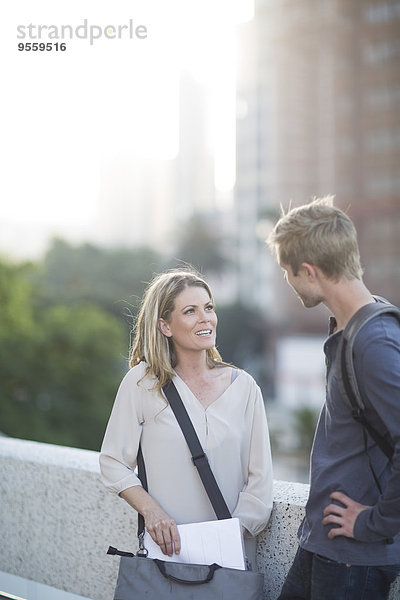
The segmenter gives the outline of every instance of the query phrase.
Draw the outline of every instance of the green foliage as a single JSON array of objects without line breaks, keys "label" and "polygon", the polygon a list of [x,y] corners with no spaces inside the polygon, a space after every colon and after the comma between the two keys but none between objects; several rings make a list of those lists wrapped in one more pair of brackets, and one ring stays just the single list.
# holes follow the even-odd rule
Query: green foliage
[{"label": "green foliage", "polygon": [[302,407],[293,411],[295,433],[298,441],[298,448],[307,455],[309,455],[311,450],[316,426],[318,418],[318,411],[310,407]]},{"label": "green foliage", "polygon": [[36,279],[42,294],[41,301],[43,305],[54,302],[61,302],[68,305],[76,302],[89,301],[120,317],[129,304],[137,304],[137,298],[141,298],[145,286],[154,273],[162,271],[166,268],[165,261],[155,252],[148,248],[141,248],[133,250],[123,249],[115,249],[109,250],[88,244],[73,246],[60,239],[54,239],[44,258],[42,268]]},{"label": "green foliage", "polygon": [[69,307],[57,305],[52,307],[43,314],[42,323],[44,333],[43,342],[43,353],[47,358],[42,382],[46,382],[45,398],[41,393],[39,404],[44,410],[49,425],[56,425],[60,443],[98,449],[104,432],[104,427],[110,411],[117,386],[126,365],[123,355],[126,351],[124,334],[122,326],[115,318],[97,307],[89,304],[81,304]]},{"label": "green foliage", "polygon": [[[35,359],[35,352],[33,346],[38,330],[31,305],[32,289],[26,278],[28,266],[14,266],[0,263],[0,377],[2,401],[0,405],[2,410],[4,404],[3,397],[10,394],[11,390],[17,389],[19,381],[25,377],[22,363]],[[3,419],[0,419],[1,427],[3,427]]]},{"label": "green foliage", "polygon": [[261,317],[241,304],[237,303],[232,305],[217,307],[218,319],[218,335],[217,346],[225,361],[240,365],[243,365],[248,357],[258,353],[262,353],[264,343],[263,326],[265,323]]},{"label": "green foliage", "polygon": [[74,306],[55,304],[38,308],[33,284],[34,268],[27,265],[15,266],[0,263],[0,296],[2,309],[0,313],[0,428],[3,433],[17,437],[95,449],[99,448],[105,424],[117,386],[126,365],[122,354],[126,347],[123,327],[114,316],[91,304],[78,304]]},{"label": "green foliage", "polygon": [[229,362],[247,371],[254,376],[265,393],[272,395],[272,378],[271,365],[268,361],[266,355],[266,348],[270,338],[270,326],[260,314],[240,303],[217,307],[218,321],[217,346],[224,361]]}]

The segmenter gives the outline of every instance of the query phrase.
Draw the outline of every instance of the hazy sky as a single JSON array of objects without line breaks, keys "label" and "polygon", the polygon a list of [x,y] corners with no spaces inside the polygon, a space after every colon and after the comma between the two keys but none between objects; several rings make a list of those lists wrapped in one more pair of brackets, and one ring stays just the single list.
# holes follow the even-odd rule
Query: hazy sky
[{"label": "hazy sky", "polygon": [[[113,3],[100,0],[18,0],[2,5],[2,56],[7,58],[2,65],[1,136],[2,191],[0,205],[0,251],[22,256],[41,251],[49,234],[63,234],[78,239],[88,233],[95,218],[102,165],[119,157],[173,158],[178,150],[178,84],[180,70],[186,69],[206,86],[210,112],[211,143],[216,157],[216,184],[221,189],[227,189],[234,184],[234,148],[235,24],[252,17],[252,0],[119,0]],[[52,51],[20,51],[17,44],[51,43]],[[67,47],[64,52],[60,46],[63,41]]]}]

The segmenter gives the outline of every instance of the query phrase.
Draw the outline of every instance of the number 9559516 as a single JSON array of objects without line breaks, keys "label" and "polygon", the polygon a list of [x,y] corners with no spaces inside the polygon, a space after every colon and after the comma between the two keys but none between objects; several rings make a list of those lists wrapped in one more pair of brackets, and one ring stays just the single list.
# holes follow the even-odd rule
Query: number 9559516
[{"label": "number 9559516", "polygon": [[49,42],[45,43],[43,42],[39,43],[23,42],[25,43],[20,42],[22,43],[18,43],[18,51],[33,51],[31,52],[39,51],[41,52],[46,51],[66,51],[66,43],[58,43],[60,42],[53,43]]}]

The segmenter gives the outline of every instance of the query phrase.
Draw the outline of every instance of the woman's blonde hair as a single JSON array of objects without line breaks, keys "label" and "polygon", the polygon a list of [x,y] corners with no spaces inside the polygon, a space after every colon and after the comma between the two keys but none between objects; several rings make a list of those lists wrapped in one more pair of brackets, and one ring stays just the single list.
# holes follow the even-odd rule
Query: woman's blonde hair
[{"label": "woman's blonde hair", "polygon": [[350,218],[341,210],[333,206],[333,196],[328,196],[321,198],[316,198],[308,204],[292,209],[281,217],[275,226],[267,241],[271,249],[275,250],[278,261],[282,266],[290,266],[296,277],[303,262],[318,266],[327,277],[337,281],[343,277],[350,279],[356,278],[360,280],[363,272],[361,268],[356,229]]},{"label": "woman's blonde hair", "polygon": [[[175,307],[175,298],[187,287],[193,286],[205,289],[212,303],[214,302],[211,290],[208,285],[197,272],[191,269],[174,269],[158,275],[151,281],[144,293],[138,317],[133,331],[134,337],[131,349],[129,363],[131,368],[144,360],[147,365],[145,376],[151,375],[158,379],[154,388],[161,392],[162,387],[175,375],[173,370],[176,365],[176,358],[172,340],[162,334],[158,326],[160,317],[168,322]],[[207,357],[208,365],[212,368],[225,365],[217,349],[214,347],[207,350]]]}]

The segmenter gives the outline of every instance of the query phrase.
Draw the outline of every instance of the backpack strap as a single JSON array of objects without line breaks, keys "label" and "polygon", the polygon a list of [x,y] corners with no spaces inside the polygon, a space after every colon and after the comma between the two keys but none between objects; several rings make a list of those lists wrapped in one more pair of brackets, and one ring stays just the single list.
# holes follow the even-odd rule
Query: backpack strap
[{"label": "backpack strap", "polygon": [[366,305],[360,308],[350,320],[343,331],[339,344],[337,353],[338,367],[337,372],[339,385],[343,397],[347,402],[351,409],[353,418],[361,423],[384,453],[391,460],[393,453],[393,448],[386,438],[379,434],[366,419],[364,415],[365,406],[360,393],[354,366],[353,355],[353,351],[355,339],[360,330],[370,321],[378,315],[387,314],[391,314],[397,317],[400,323],[400,309],[379,297],[374,298],[378,301]]}]

